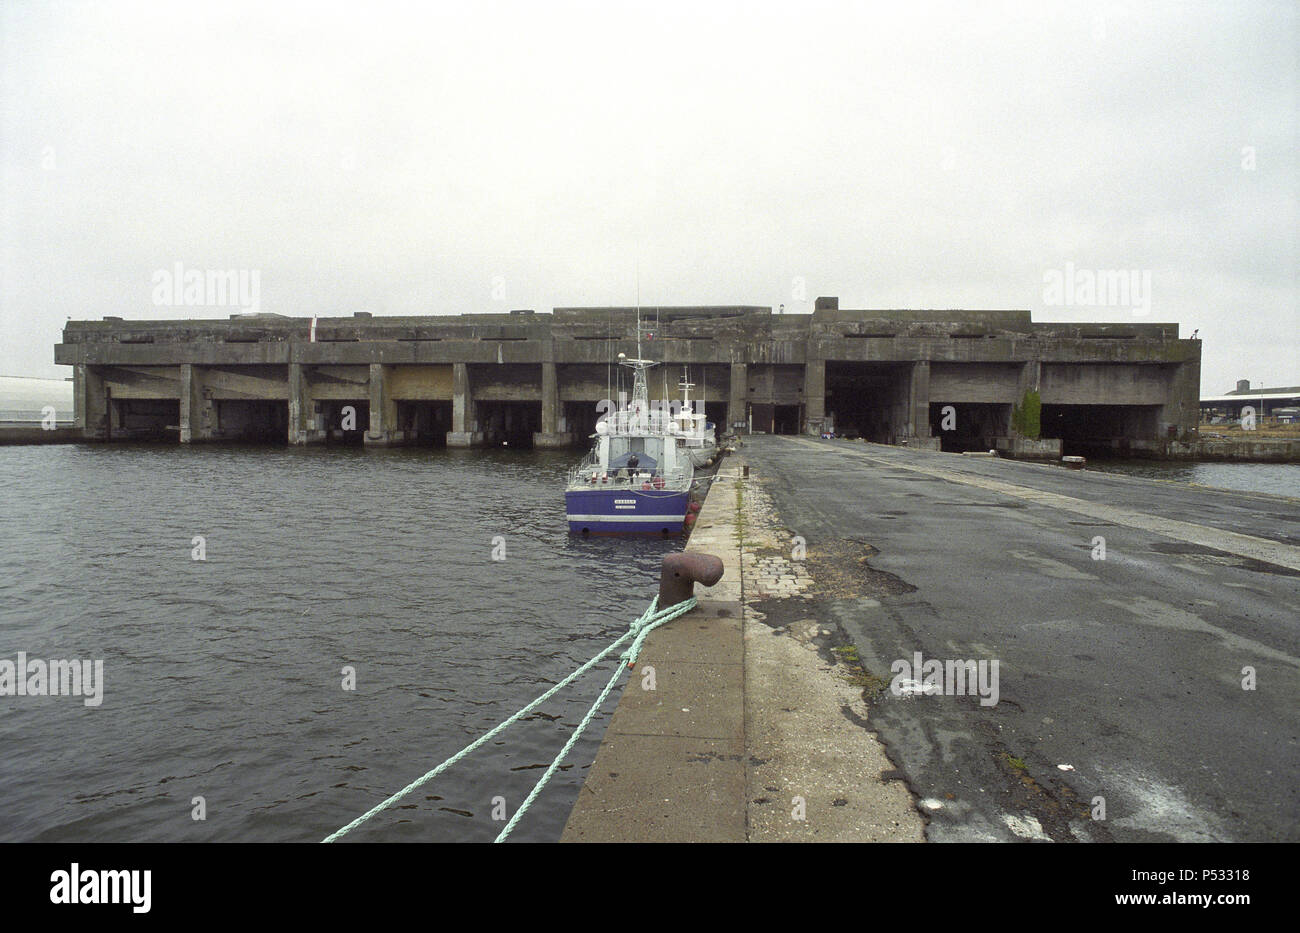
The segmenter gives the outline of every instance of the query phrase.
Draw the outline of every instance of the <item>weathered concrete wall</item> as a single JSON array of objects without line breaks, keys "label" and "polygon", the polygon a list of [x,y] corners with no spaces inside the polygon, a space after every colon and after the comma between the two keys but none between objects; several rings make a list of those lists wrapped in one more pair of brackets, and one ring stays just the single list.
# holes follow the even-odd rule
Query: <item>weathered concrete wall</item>
[{"label": "weathered concrete wall", "polygon": [[542,401],[542,366],[538,364],[518,364],[510,366],[490,365],[473,365],[469,367],[474,397],[477,401]]},{"label": "weathered concrete wall", "polygon": [[244,367],[229,366],[211,367],[191,367],[202,371],[203,383],[211,398],[225,400],[287,400],[289,396],[288,389],[288,365]]},{"label": "weathered concrete wall", "polygon": [[1041,399],[1044,404],[1063,404],[1160,405],[1165,403],[1168,396],[1173,367],[1131,364],[1101,364],[1082,362],[1067,363],[1043,363],[1042,370]]},{"label": "weathered concrete wall", "polygon": [[825,360],[809,359],[804,368],[804,389],[803,394],[806,405],[806,432],[812,434],[818,434],[823,430],[825,418],[826,380]]},{"label": "weathered concrete wall", "polygon": [[1231,439],[1232,440],[1206,439],[1199,441],[1196,453],[1198,459],[1276,462],[1300,462],[1300,439],[1272,438],[1261,438],[1249,440]]},{"label": "weathered concrete wall", "polygon": [[747,365],[742,362],[733,362],[730,369],[730,385],[728,402],[727,431],[743,431],[747,422],[748,398],[748,386]]},{"label": "weathered concrete wall", "polygon": [[931,363],[930,368],[930,384],[929,397],[932,402],[956,402],[1013,404],[1020,398],[1021,392],[1019,385],[1023,364],[1011,363]]},{"label": "weathered concrete wall", "polygon": [[453,396],[453,374],[451,365],[428,365],[424,366],[396,365],[390,368],[389,378],[390,390],[393,398],[401,400],[450,400]]},{"label": "weathered concrete wall", "polygon": [[[610,365],[582,364],[557,364],[558,394],[561,402],[574,401],[594,403],[617,395],[618,375]],[[730,366],[718,364],[699,364],[690,367],[690,378],[694,385],[691,391],[691,399],[716,403],[727,403],[729,391]],[[682,377],[682,366],[677,364],[657,367],[651,371],[648,387],[652,401],[665,398],[664,384],[666,379],[668,401],[680,400],[679,384]],[[622,383],[627,384],[629,372],[625,368]]]},{"label": "weathered concrete wall", "polygon": [[180,397],[180,366],[164,366],[160,367],[104,367],[99,372],[105,387],[114,399],[171,399]]},{"label": "weathered concrete wall", "polygon": [[1058,461],[1062,455],[1062,445],[1060,439],[1032,439],[1015,436],[1004,436],[994,438],[994,449],[1006,456],[1017,459]]},{"label": "weathered concrete wall", "polygon": [[[369,399],[369,366],[311,366],[300,364],[305,375],[311,386],[311,397],[316,400],[345,400],[352,401]],[[427,367],[431,378],[436,378],[435,373],[442,367]],[[405,367],[393,367],[399,374]]]},{"label": "weathered concrete wall", "polygon": [[7,445],[55,444],[76,443],[83,439],[82,432],[69,425],[60,425],[52,430],[42,429],[38,423],[35,427],[25,423],[0,422],[0,446]]},{"label": "weathered concrete wall", "polygon": [[748,370],[747,401],[753,404],[797,405],[804,401],[803,393],[805,378],[804,365],[749,364]]},{"label": "weathered concrete wall", "polygon": [[932,364],[926,359],[913,364],[908,375],[906,408],[903,415],[905,422],[902,426],[903,437],[909,438],[925,438],[930,436],[929,406],[933,396],[933,381]]}]

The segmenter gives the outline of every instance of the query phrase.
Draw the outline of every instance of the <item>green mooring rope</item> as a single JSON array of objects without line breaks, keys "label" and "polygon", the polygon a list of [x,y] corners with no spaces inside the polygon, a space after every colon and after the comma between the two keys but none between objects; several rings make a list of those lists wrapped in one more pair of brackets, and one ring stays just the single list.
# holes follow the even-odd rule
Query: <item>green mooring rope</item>
[{"label": "green mooring rope", "polygon": [[575,732],[498,836],[494,842],[503,841],[539,794],[601,707],[621,675],[624,661],[630,666],[635,663],[645,639],[650,631],[678,617],[696,606],[697,598],[692,596],[688,600],[663,610],[658,610],[658,597],[654,599],[644,613],[630,625],[629,630],[578,669],[504,721],[452,756],[348,824],[323,839],[324,844],[333,842],[418,788],[482,745],[536,708],[608,656],[629,638],[633,638],[632,645],[620,655],[620,663],[596,702],[589,710]]}]

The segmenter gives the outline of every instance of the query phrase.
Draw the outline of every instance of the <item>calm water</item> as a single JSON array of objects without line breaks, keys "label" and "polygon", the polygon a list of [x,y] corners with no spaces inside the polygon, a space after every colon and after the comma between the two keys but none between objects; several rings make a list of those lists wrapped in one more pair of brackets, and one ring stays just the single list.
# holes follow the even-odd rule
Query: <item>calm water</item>
[{"label": "calm water", "polygon": [[[570,538],[564,522],[562,479],[576,453],[109,446],[0,447],[0,658],[104,659],[103,705],[88,709],[78,697],[0,697],[0,841],[316,841],[359,815],[513,712],[623,632],[655,594],[661,556],[679,545],[671,541]],[[492,797],[503,796],[513,812],[613,670],[606,665],[498,739],[348,836],[360,840],[492,840],[502,824],[491,819]],[[603,733],[607,716],[599,720],[511,838],[557,840]],[[206,537],[206,562],[190,559],[193,536]],[[356,668],[356,692],[341,689],[345,664]],[[505,536],[506,561],[492,561],[492,538]],[[193,797],[206,798],[207,820],[191,819]]]},{"label": "calm water", "polygon": [[1300,498],[1300,463],[1188,463],[1148,460],[1100,460],[1088,458],[1087,468],[1142,477],[1189,483],[1250,492],[1261,492]]}]

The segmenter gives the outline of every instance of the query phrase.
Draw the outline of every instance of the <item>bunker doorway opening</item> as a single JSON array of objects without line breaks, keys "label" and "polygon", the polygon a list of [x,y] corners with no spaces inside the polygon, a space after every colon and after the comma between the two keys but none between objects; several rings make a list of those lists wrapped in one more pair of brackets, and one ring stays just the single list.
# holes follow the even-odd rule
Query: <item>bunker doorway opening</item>
[{"label": "bunker doorway opening", "polygon": [[826,365],[826,414],[832,418],[837,432],[847,437],[861,437],[872,442],[890,444],[910,434],[909,410],[912,370],[911,363],[867,363],[828,361]]},{"label": "bunker doorway opening", "polygon": [[479,401],[477,405],[479,422],[484,435],[484,443],[490,447],[503,447],[513,449],[531,449],[533,445],[533,435],[541,431],[542,406],[540,401]]},{"label": "bunker doorway opening", "polygon": [[396,414],[396,426],[403,436],[403,445],[424,448],[441,448],[446,446],[447,433],[452,430],[452,401],[400,401],[395,402]]},{"label": "bunker doorway opening", "polygon": [[369,402],[365,399],[350,399],[346,400],[333,400],[321,403],[321,416],[327,444],[343,446],[362,446],[364,442],[364,435],[370,424]]},{"label": "bunker doorway opening", "polygon": [[1101,457],[1112,456],[1128,456],[1141,453],[1134,449],[1133,441],[1145,439],[1154,442],[1158,440],[1160,406],[1148,405],[1071,405],[1043,404],[1041,411],[1041,437],[1062,440],[1062,455],[1067,456]]},{"label": "bunker doorway opening", "polygon": [[1011,404],[938,402],[932,401],[929,406],[929,425],[932,436],[939,438],[941,450],[948,452],[987,451],[996,447],[995,438],[1009,435],[1012,408]]},{"label": "bunker doorway opening", "polygon": [[247,443],[287,445],[289,417],[287,400],[216,400],[214,404],[216,415],[215,435],[224,440],[234,440]]},{"label": "bunker doorway opening", "polygon": [[106,439],[150,441],[157,440],[175,441],[179,438],[180,422],[180,402],[173,399],[118,399],[109,397],[108,402],[108,418],[106,426]]}]

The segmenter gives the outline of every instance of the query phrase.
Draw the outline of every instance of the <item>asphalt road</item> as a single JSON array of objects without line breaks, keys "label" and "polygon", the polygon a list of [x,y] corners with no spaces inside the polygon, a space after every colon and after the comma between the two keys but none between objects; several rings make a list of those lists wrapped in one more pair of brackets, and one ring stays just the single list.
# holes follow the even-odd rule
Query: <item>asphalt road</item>
[{"label": "asphalt road", "polygon": [[[861,570],[860,590],[771,606],[771,625],[813,615],[854,642],[864,666],[889,684],[897,660],[998,660],[998,703],[981,706],[980,696],[881,692],[869,719],[929,820],[926,837],[933,841],[1042,839],[1096,841],[1297,841],[1300,832],[1300,570],[1300,500],[1230,492],[1136,478],[847,442],[760,436],[747,439],[743,454],[794,535],[805,537],[811,562],[832,553],[840,565]],[[1243,668],[1254,669],[1255,689],[1243,689]],[[844,557],[872,554],[864,565]]]}]

